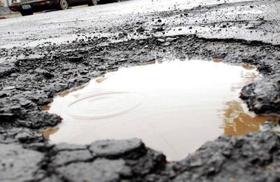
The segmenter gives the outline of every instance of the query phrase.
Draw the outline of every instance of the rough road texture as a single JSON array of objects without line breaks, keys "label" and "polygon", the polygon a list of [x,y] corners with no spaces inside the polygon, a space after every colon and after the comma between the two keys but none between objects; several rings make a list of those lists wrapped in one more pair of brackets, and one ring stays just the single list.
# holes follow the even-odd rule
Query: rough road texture
[{"label": "rough road texture", "polygon": [[264,131],[239,138],[221,137],[204,145],[193,154],[178,162],[166,162],[164,155],[148,148],[138,139],[119,141],[105,140],[82,146],[67,144],[52,145],[40,134],[42,129],[55,126],[61,122],[61,117],[43,112],[45,105],[51,102],[57,93],[83,84],[96,77],[120,67],[152,63],[169,59],[178,59],[183,60],[195,58],[207,60],[217,59],[233,64],[248,64],[256,66],[263,75],[263,79],[242,88],[241,97],[247,104],[249,109],[259,114],[280,114],[280,75],[279,18],[280,2],[271,0],[255,1],[230,1],[226,2],[212,1],[193,3],[178,0],[164,4],[160,1],[151,2],[147,0],[143,1],[120,2],[116,4],[54,12],[16,19],[0,20],[0,88],[0,181],[76,181],[217,181],[278,181],[280,173],[280,139],[273,125]]}]

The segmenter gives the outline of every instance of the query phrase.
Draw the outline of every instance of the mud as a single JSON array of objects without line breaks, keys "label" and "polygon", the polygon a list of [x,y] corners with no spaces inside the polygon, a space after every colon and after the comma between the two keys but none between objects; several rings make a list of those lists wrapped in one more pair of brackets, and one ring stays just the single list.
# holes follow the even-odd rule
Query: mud
[{"label": "mud", "polygon": [[[256,66],[260,72],[264,75],[263,79],[246,86],[242,90],[240,96],[248,106],[250,110],[260,114],[279,115],[279,65],[280,49],[278,43],[278,16],[272,13],[278,11],[278,1],[254,1],[253,5],[247,2],[224,2],[197,5],[193,7],[181,7],[167,6],[172,8],[159,11],[140,12],[132,15],[115,13],[109,17],[96,16],[99,21],[107,23],[92,23],[78,19],[77,26],[85,23],[87,27],[65,29],[76,24],[65,20],[63,26],[55,26],[45,34],[38,34],[38,27],[43,26],[40,21],[50,24],[58,14],[62,16],[74,15],[81,10],[71,10],[64,12],[58,12],[19,19],[22,23],[17,20],[1,20],[1,30],[0,38],[2,46],[0,50],[0,148],[0,181],[83,181],[83,179],[93,179],[107,181],[229,181],[279,181],[279,138],[274,125],[267,125],[263,131],[236,138],[223,136],[202,146],[196,151],[181,161],[168,163],[164,155],[147,147],[140,141],[136,139],[123,141],[102,141],[86,145],[59,144],[53,145],[43,138],[41,130],[55,126],[61,122],[61,117],[43,112],[43,107],[52,101],[55,95],[62,91],[80,86],[87,82],[92,78],[100,76],[107,72],[126,66],[141,65],[169,59],[192,59],[218,60],[239,65],[243,63]],[[215,17],[226,17],[215,22],[207,22],[207,15],[199,25],[188,21],[190,25],[202,26],[206,27],[219,25],[217,29],[233,32],[231,28],[236,28],[235,36],[220,34],[210,29],[210,35],[197,32],[169,34],[169,29],[177,22],[165,23],[166,18],[174,19],[186,22],[185,18],[196,20],[194,16],[209,9],[213,12],[221,12]],[[60,36],[67,33],[80,35],[69,42],[51,43],[49,36],[53,35]],[[27,44],[45,38],[44,44],[22,47],[21,43]],[[249,8],[253,11],[256,7],[270,7],[269,11],[250,12]],[[239,13],[224,14],[233,9],[240,9]],[[253,32],[242,37],[244,30]],[[240,15],[246,5],[247,14]],[[256,36],[260,31],[265,31],[265,35]],[[101,36],[96,36],[95,31],[105,34]],[[104,11],[107,5],[102,5]],[[113,19],[120,19],[114,23]],[[188,26],[179,22],[184,27]]]}]

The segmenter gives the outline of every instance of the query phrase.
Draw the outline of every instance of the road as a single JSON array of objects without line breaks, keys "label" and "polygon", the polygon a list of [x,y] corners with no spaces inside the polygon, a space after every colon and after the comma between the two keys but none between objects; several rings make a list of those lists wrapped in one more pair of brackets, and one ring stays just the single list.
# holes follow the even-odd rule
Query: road
[{"label": "road", "polygon": [[243,87],[239,94],[249,109],[257,114],[280,115],[280,75],[279,18],[280,2],[275,0],[230,0],[226,1],[216,0],[200,0],[196,1],[186,0],[132,0],[90,7],[83,6],[63,11],[40,13],[30,16],[0,20],[0,181],[41,181],[46,182],[55,181],[247,181],[279,181],[280,151],[279,127],[268,122],[260,132],[237,138],[222,136],[206,143],[183,160],[167,162],[163,154],[147,147],[139,139],[123,140],[110,140],[98,141],[87,145],[51,144],[41,131],[51,127],[50,132],[62,121],[59,116],[44,112],[47,104],[51,103],[56,94],[88,83],[90,79],[100,76],[107,72],[123,67],[155,63],[156,61],[198,59],[208,61],[217,60],[236,65],[245,64],[254,65],[262,75],[260,79]]},{"label": "road", "polygon": [[[161,20],[165,23],[166,35],[187,34],[197,34],[198,36],[210,38],[230,38],[250,40],[258,40],[274,44],[279,44],[279,19],[280,3],[277,1],[250,1],[249,3],[239,0],[235,0],[223,1],[219,0],[199,1],[190,1],[178,0],[172,1],[159,0],[155,1],[149,0],[134,0],[115,3],[95,6],[97,7],[85,7],[71,9],[64,11],[57,11],[39,14],[32,16],[14,18],[0,21],[0,47],[25,46],[33,46],[49,41],[57,43],[75,39],[77,34],[87,34],[90,36],[107,36],[112,37],[120,32],[116,27],[124,27],[129,23],[141,22],[145,28],[149,29],[157,24],[151,20],[156,16],[168,11],[173,13]],[[189,16],[179,17],[184,12]]]}]

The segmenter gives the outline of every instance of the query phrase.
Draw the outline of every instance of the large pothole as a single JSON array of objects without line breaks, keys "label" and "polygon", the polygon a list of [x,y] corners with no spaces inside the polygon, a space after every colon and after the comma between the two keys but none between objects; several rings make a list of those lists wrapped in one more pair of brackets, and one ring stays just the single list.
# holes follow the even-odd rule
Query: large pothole
[{"label": "large pothole", "polygon": [[240,91],[243,86],[261,77],[256,70],[248,65],[240,66],[229,65],[219,62],[192,60],[194,61],[178,61],[166,62],[120,69],[116,72],[108,73],[102,77],[94,79],[88,84],[82,88],[74,91],[61,94],[55,98],[48,111],[59,115],[64,119],[58,129],[49,129],[43,134],[55,143],[65,142],[81,144],[85,144],[102,139],[124,139],[137,137],[143,140],[147,146],[163,152],[169,160],[179,160],[186,157],[188,153],[193,152],[206,141],[212,140],[222,134],[236,136],[258,131],[263,123],[269,119],[268,117],[256,116],[248,111],[246,107],[239,98]]}]

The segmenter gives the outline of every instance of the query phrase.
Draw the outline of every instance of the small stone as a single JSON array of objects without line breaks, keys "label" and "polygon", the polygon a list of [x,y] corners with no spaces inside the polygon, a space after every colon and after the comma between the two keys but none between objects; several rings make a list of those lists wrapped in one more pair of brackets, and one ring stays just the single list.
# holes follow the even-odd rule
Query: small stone
[{"label": "small stone", "polygon": [[167,43],[168,42],[171,42],[177,40],[177,38],[168,37],[169,38],[166,38]]},{"label": "small stone", "polygon": [[166,40],[160,38],[156,40],[159,42],[164,43],[165,41]]},{"label": "small stone", "polygon": [[164,42],[166,43],[162,44],[164,46],[168,46],[172,44],[169,42]]}]

